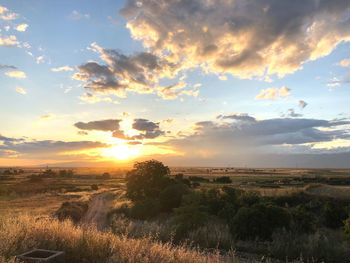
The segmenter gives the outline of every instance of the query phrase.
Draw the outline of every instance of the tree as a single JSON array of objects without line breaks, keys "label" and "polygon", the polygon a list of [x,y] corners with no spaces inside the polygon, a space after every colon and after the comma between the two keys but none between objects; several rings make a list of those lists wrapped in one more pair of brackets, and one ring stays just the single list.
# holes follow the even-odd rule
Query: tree
[{"label": "tree", "polygon": [[147,198],[158,198],[162,190],[173,182],[175,181],[169,178],[170,173],[170,169],[162,163],[153,159],[148,161],[140,162],[136,162],[133,169],[127,173],[127,178],[126,176],[127,184],[127,195],[131,200],[135,201],[139,200],[143,200]]}]

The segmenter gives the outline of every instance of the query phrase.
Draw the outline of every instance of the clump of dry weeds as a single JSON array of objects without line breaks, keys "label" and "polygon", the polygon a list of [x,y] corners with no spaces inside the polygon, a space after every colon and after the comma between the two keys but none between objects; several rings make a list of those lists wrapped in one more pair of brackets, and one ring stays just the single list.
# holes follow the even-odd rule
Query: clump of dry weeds
[{"label": "clump of dry weeds", "polygon": [[0,217],[0,258],[9,259],[15,255],[26,251],[33,248],[41,248],[66,251],[66,262],[110,262],[123,262],[127,263],[136,262],[150,262],[154,263],[161,262],[167,263],[176,262],[236,262],[234,258],[224,258],[217,253],[207,253],[181,246],[175,246],[169,243],[162,243],[146,238],[133,239],[125,236],[118,236],[108,232],[100,232],[93,228],[83,228],[75,225],[68,221],[61,222],[55,219],[49,218],[43,218],[39,219],[32,216],[24,215],[14,217],[5,215]]}]

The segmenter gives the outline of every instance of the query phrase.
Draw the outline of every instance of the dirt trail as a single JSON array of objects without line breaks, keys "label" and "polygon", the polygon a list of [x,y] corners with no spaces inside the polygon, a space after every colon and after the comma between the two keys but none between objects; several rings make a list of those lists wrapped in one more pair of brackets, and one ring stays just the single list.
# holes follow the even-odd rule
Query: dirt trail
[{"label": "dirt trail", "polygon": [[82,219],[81,223],[84,225],[95,225],[98,230],[102,230],[106,227],[107,221],[107,214],[110,208],[113,199],[111,198],[112,194],[112,193],[108,192],[104,192],[95,196],[90,203],[89,206],[88,210],[85,215]]}]

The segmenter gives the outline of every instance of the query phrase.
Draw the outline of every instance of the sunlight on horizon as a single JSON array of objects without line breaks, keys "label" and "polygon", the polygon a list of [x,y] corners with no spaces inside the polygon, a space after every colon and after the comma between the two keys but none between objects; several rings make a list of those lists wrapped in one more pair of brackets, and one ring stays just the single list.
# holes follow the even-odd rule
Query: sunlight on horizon
[{"label": "sunlight on horizon", "polygon": [[130,146],[123,144],[119,145],[117,145],[112,147],[103,149],[102,152],[102,156],[105,157],[110,158],[114,158],[118,160],[125,160],[132,159],[132,158],[140,156],[141,152],[141,147]]}]

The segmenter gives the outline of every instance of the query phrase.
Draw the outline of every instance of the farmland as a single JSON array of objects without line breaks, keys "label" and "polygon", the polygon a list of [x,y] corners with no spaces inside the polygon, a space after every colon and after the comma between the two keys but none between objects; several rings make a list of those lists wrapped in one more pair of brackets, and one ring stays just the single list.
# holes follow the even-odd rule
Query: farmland
[{"label": "farmland", "polygon": [[[5,216],[14,216],[23,221],[25,216],[42,220],[58,220],[71,219],[78,227],[95,226],[98,231],[106,231],[113,235],[139,239],[149,239],[166,244],[184,245],[192,250],[194,245],[202,250],[219,249],[223,254],[221,260],[227,261],[227,256],[233,247],[235,256],[230,259],[244,261],[244,259],[256,260],[263,255],[270,255],[274,258],[283,258],[285,253],[271,248],[276,240],[253,243],[241,235],[241,240],[236,240],[232,234],[232,228],[216,214],[202,215],[208,218],[205,223],[201,223],[192,231],[176,236],[177,230],[174,224],[178,217],[168,210],[159,214],[151,215],[138,213],[134,215],[131,208],[139,202],[130,200],[128,193],[126,175],[128,169],[97,168],[26,168],[22,168],[3,168],[0,173],[0,215]],[[234,189],[244,194],[241,198],[247,198],[252,195],[276,204],[291,203],[290,213],[294,213],[299,206],[299,202],[311,203],[317,200],[322,204],[318,213],[323,213],[323,204],[335,201],[344,204],[344,212],[350,201],[350,170],[253,169],[213,168],[175,168],[171,168],[170,178],[180,178],[193,189],[194,193],[204,192],[206,202],[216,202],[220,207],[220,193],[226,189]],[[317,225],[324,224],[320,221],[313,226],[309,236],[300,235],[297,239],[314,238],[325,230],[329,239],[333,238],[340,242],[343,238],[338,226],[333,231]],[[300,251],[317,248],[308,247],[299,247]],[[219,199],[210,201],[214,194]],[[195,213],[196,207],[191,206],[192,212]],[[277,231],[273,238],[282,234]],[[263,203],[267,201],[258,201]]]}]

